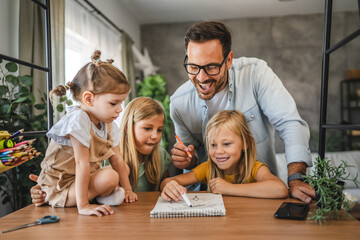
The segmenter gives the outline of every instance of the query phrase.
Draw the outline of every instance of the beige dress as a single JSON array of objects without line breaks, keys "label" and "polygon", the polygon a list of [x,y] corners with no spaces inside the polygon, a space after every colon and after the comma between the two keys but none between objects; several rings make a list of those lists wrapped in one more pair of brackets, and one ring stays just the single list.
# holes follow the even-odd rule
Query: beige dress
[{"label": "beige dress", "polygon": [[[41,164],[42,170],[37,181],[43,191],[45,191],[47,195],[45,201],[54,207],[64,207],[65,205],[69,189],[71,185],[75,180],[75,169],[76,165],[75,161],[73,148],[69,146],[60,145],[52,139],[47,149],[45,157]],[[113,144],[113,140],[111,134],[111,124],[107,124],[107,140],[98,137],[94,132],[92,126],[90,131],[91,135],[91,138],[89,150],[90,172],[93,173],[100,169],[102,161],[114,155],[112,148]]]}]

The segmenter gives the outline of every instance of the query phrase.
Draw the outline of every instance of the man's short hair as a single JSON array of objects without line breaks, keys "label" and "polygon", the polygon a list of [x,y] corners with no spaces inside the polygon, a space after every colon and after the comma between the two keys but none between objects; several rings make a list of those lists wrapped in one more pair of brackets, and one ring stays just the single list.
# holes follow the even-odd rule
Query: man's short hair
[{"label": "man's short hair", "polygon": [[185,36],[185,50],[187,50],[188,45],[190,41],[197,42],[195,43],[200,43],[212,40],[219,40],[222,46],[223,54],[225,58],[231,50],[231,34],[229,30],[223,23],[219,22],[212,21],[210,22],[203,22],[197,23],[190,27],[187,32]]}]

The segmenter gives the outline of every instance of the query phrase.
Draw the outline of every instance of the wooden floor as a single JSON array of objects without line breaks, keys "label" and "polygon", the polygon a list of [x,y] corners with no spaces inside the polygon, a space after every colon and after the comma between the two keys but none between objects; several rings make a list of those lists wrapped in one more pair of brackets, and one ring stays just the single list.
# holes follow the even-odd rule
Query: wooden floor
[{"label": "wooden floor", "polygon": [[[100,217],[78,215],[76,208],[52,208],[48,206],[42,207],[29,206],[0,219],[0,231],[34,221],[46,215],[56,215],[60,217],[60,222],[52,224],[36,226],[0,235],[0,239],[35,239],[40,240],[51,239],[84,239],[88,240],[95,239],[125,239],[129,240],[140,239],[239,239],[318,239],[360,239],[360,222],[353,219],[331,221],[326,224],[320,226],[311,221],[282,220],[274,218],[274,213],[285,199],[259,199],[223,196],[226,209],[226,216],[222,217],[163,218],[150,218],[149,214],[158,199],[159,192],[138,193],[139,201],[135,203],[125,204],[114,208],[115,215]],[[297,201],[292,198],[285,201]]]}]

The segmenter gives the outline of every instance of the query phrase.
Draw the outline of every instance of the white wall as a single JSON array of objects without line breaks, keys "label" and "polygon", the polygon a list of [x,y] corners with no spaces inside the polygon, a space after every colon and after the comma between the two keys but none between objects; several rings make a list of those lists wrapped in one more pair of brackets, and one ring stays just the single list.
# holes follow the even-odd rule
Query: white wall
[{"label": "white wall", "polygon": [[119,1],[115,0],[89,0],[95,6],[106,16],[116,25],[123,30],[131,37],[135,45],[139,50],[141,45],[140,40],[141,36],[140,31],[140,24],[136,21],[134,17],[129,14]]}]

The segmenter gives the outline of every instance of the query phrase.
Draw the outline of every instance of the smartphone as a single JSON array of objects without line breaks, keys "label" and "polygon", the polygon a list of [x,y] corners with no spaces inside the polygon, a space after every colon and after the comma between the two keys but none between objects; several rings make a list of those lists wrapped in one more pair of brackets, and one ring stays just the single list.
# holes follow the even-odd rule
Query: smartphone
[{"label": "smartphone", "polygon": [[276,218],[287,219],[300,220],[304,220],[306,217],[309,210],[309,204],[301,203],[285,202],[284,201],[274,215]]}]

